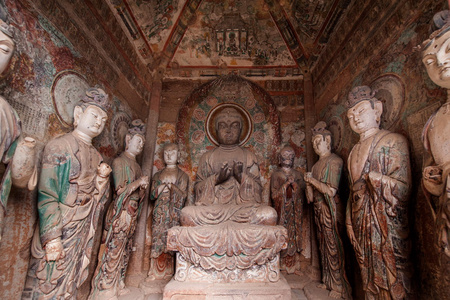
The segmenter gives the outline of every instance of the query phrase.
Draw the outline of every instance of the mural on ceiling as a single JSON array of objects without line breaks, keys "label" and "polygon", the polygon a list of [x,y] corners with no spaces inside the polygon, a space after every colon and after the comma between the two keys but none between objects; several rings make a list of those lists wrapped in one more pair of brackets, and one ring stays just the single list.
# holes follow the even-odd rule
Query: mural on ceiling
[{"label": "mural on ceiling", "polygon": [[251,1],[229,0],[225,1],[203,0],[197,11],[197,17],[194,24],[189,26],[172,60],[180,66],[245,66],[249,67],[256,66],[291,66],[295,68],[296,64],[270,15],[264,0]]},{"label": "mural on ceiling", "polygon": [[[115,0],[109,0],[110,5],[115,8],[115,12],[127,29],[136,45],[141,55],[144,59],[148,57],[149,52],[138,31],[137,25],[144,35],[147,42],[150,46],[152,52],[158,52],[162,51],[166,42],[175,23],[181,12],[186,0],[137,0],[133,1]],[[129,10],[131,10],[131,15]]]}]

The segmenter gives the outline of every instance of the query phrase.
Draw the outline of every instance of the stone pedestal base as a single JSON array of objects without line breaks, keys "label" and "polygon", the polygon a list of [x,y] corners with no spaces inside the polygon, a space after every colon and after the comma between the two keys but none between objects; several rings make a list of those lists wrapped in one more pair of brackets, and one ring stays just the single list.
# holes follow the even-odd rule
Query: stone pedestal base
[{"label": "stone pedestal base", "polygon": [[176,281],[173,279],[164,287],[163,300],[291,300],[291,289],[285,278],[280,274],[280,280],[275,283],[212,283],[190,282],[189,281],[183,282]]}]

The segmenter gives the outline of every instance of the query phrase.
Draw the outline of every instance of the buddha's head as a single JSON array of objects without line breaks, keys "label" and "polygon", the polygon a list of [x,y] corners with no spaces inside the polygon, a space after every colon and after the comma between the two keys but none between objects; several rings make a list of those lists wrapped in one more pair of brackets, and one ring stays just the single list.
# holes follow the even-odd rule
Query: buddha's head
[{"label": "buddha's head", "polygon": [[312,143],[315,153],[321,157],[330,153],[331,153],[331,143],[332,145],[331,133],[330,131],[326,129],[326,123],[322,121],[321,121],[316,124],[312,130]]},{"label": "buddha's head", "polygon": [[145,140],[145,124],[139,119],[137,119],[132,121],[131,125],[125,138],[126,149],[124,150],[127,152],[134,156],[135,156],[139,155],[142,151],[144,146]]},{"label": "buddha's head", "polygon": [[74,109],[74,123],[75,129],[92,138],[96,137],[103,131],[105,124],[107,120],[107,112],[109,105],[108,96],[102,89],[98,88],[91,88],[86,91],[86,95]]},{"label": "buddha's head", "polygon": [[0,74],[3,74],[6,69],[8,66],[13,54],[15,44],[13,40],[13,34],[11,28],[8,24],[1,20],[0,21]]},{"label": "buddha's head", "polygon": [[281,167],[288,168],[292,168],[294,165],[295,153],[294,149],[290,146],[284,146],[280,151],[279,158],[279,162],[281,166]]},{"label": "buddha's head", "polygon": [[173,143],[168,143],[164,145],[163,150],[163,155],[164,161],[167,166],[172,166],[177,165],[177,164],[179,157],[179,148],[177,144]]},{"label": "buddha's head", "polygon": [[373,96],[376,94],[367,86],[357,86],[351,90],[348,96],[348,100],[346,103],[348,109],[347,111],[347,115],[351,127],[353,131],[359,134],[363,133],[370,129],[380,127],[381,117],[383,110],[382,102]]},{"label": "buddha's head", "polygon": [[436,29],[431,35],[422,45],[422,61],[426,68],[428,74],[431,80],[438,85],[447,89],[450,89],[450,24],[449,11],[444,11],[437,14],[433,17],[433,29]]},{"label": "buddha's head", "polygon": [[243,123],[242,117],[236,109],[232,108],[224,108],[221,112],[217,114],[215,121],[215,127],[218,141],[220,145],[237,145],[241,141],[239,141],[242,129]]}]

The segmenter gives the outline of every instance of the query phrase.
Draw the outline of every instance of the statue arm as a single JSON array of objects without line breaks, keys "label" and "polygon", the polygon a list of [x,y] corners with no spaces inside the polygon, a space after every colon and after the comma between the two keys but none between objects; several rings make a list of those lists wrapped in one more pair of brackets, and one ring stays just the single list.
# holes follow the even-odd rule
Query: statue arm
[{"label": "statue arm", "polygon": [[203,154],[199,162],[194,188],[195,198],[195,205],[209,205],[215,203],[215,186],[217,179],[217,174],[213,173],[211,167],[208,162],[208,159],[212,152],[207,152]]},{"label": "statue arm", "polygon": [[247,154],[247,160],[246,165],[244,165],[245,170],[242,174],[242,180],[240,188],[240,195],[243,200],[247,200],[256,201],[257,203],[261,203],[262,185],[261,183],[259,167],[256,156],[252,152],[248,151]]}]

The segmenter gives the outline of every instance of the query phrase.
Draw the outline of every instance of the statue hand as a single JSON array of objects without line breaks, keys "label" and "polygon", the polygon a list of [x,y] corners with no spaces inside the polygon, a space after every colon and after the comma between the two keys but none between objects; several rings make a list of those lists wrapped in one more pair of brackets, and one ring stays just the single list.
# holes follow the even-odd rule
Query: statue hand
[{"label": "statue hand", "polygon": [[380,185],[382,178],[383,174],[374,171],[370,171],[368,174],[368,178],[370,182],[370,184],[374,189],[380,187]]},{"label": "statue hand", "polygon": [[139,180],[139,184],[142,189],[146,189],[148,187],[149,181],[149,176],[141,176]]},{"label": "statue hand", "polygon": [[65,253],[60,237],[56,239],[52,240],[45,245],[46,258],[47,262],[52,261],[56,261],[60,259],[65,257]]},{"label": "statue hand", "polygon": [[216,185],[219,184],[223,183],[224,181],[228,180],[228,179],[231,175],[232,171],[233,170],[229,167],[227,162],[224,162],[219,172],[218,176],[216,180]]},{"label": "statue hand", "polygon": [[312,172],[306,172],[304,176],[304,181],[307,183],[311,184],[312,178]]},{"label": "statue hand", "polygon": [[436,166],[427,166],[429,167],[425,167],[423,171],[423,179],[428,181],[431,183],[438,185],[442,184],[442,169]]},{"label": "statue hand", "polygon": [[243,163],[240,161],[234,161],[233,170],[233,172],[234,176],[239,183],[241,183],[243,170]]}]

